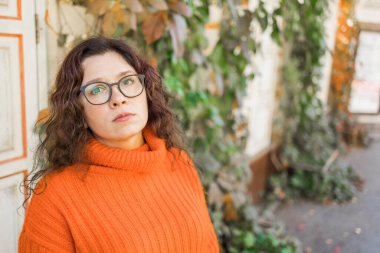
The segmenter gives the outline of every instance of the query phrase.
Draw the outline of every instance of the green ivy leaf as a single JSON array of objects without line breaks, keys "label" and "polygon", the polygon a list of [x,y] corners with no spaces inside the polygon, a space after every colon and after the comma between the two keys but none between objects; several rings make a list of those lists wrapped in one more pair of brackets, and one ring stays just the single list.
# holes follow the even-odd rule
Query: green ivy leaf
[{"label": "green ivy leaf", "polygon": [[252,232],[248,232],[246,233],[245,234],[244,239],[244,243],[245,247],[250,248],[254,246],[255,242],[256,241],[254,236]]}]

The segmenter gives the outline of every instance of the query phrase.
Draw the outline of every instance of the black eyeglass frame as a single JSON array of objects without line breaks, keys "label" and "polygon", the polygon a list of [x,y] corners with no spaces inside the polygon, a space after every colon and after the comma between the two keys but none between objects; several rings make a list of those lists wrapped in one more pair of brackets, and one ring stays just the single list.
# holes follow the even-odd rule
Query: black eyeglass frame
[{"label": "black eyeglass frame", "polygon": [[[109,102],[112,96],[112,86],[117,85],[118,89],[125,97],[129,98],[133,98],[138,96],[142,94],[142,93],[145,88],[145,82],[144,84],[145,79],[145,75],[141,74],[131,74],[133,75],[129,75],[121,77],[117,82],[113,83],[109,83],[100,81],[96,81],[92,82],[80,87],[80,91],[84,96],[89,103],[93,105],[101,105],[106,103]],[[108,98],[104,103],[98,104],[91,103],[87,97],[85,93],[85,89],[89,86],[96,83],[106,84],[110,89],[110,93]],[[124,79],[132,76],[137,76],[140,81],[141,85],[142,85],[142,89],[140,93],[134,96],[128,96],[124,94],[120,87],[120,82]]]}]

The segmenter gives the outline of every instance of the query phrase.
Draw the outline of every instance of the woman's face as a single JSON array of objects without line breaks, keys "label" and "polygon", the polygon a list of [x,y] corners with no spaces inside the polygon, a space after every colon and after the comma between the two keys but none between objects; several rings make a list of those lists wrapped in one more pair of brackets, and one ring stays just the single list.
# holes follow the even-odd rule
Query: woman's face
[{"label": "woman's face", "polygon": [[[136,97],[130,98],[123,95],[119,90],[117,85],[112,85],[112,95],[109,101],[100,105],[94,105],[88,102],[83,93],[79,96],[84,109],[85,118],[89,128],[91,129],[97,139],[101,142],[109,146],[130,149],[137,148],[143,144],[142,130],[146,125],[148,118],[148,112],[146,92],[144,88],[142,93]],[[119,54],[115,52],[107,52],[100,55],[91,56],[85,59],[82,63],[82,67],[84,71],[82,86],[97,81],[112,83],[116,83],[123,77],[129,75],[138,74],[132,66],[128,64],[126,60]],[[94,86],[90,92],[85,91],[88,96],[95,96],[101,89]],[[127,84],[133,81],[128,81]]]}]

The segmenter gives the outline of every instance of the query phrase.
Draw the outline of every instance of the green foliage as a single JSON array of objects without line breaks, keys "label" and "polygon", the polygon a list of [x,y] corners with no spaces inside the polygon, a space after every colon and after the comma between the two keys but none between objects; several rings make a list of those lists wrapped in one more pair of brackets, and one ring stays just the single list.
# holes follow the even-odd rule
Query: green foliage
[{"label": "green foliage", "polygon": [[321,201],[326,200],[333,200],[339,203],[342,203],[350,200],[355,196],[362,181],[352,167],[348,167],[343,169],[337,167],[328,173],[321,173],[317,171],[308,171],[301,169],[290,170],[283,173],[280,173],[270,178],[270,183],[272,187],[283,190],[288,197],[301,197],[319,200]]},{"label": "green foliage", "polygon": [[[186,19],[190,35],[185,42],[185,51],[183,57],[179,58],[173,56],[172,48],[163,46],[170,40],[164,36],[152,46],[158,60],[159,73],[163,73],[164,80],[167,87],[177,99],[174,105],[186,132],[196,163],[202,170],[202,179],[208,198],[210,212],[223,252],[295,252],[295,248],[289,240],[280,240],[275,235],[266,233],[257,223],[257,219],[251,199],[245,190],[251,179],[251,172],[246,158],[242,157],[241,152],[244,149],[247,137],[246,120],[238,110],[244,95],[248,78],[253,78],[252,73],[244,74],[245,69],[258,46],[251,34],[250,24],[252,20],[259,19],[262,27],[268,26],[269,21],[263,21],[269,17],[261,1],[258,9],[253,12],[245,10],[243,15],[234,15],[236,8],[223,1],[223,18],[221,22],[220,38],[210,55],[205,56],[202,52],[206,46],[204,26],[207,20],[209,3],[205,2],[202,6],[192,6],[192,19]],[[226,201],[226,196],[231,196],[231,201]],[[235,211],[237,221],[233,221]]]},{"label": "green foliage", "polygon": [[[255,233],[250,230],[233,229],[232,233],[233,233],[232,239],[232,243],[230,243],[228,249],[230,253],[259,253],[263,252],[270,253],[293,253],[297,252],[295,246],[289,244],[289,242],[286,238],[281,239],[277,236],[273,234],[267,233]],[[237,247],[234,245],[240,245]]]},{"label": "green foliage", "polygon": [[328,0],[314,1],[288,1],[282,0],[278,9],[274,11],[273,19],[280,15],[283,20],[283,28],[279,33],[276,27],[272,33],[273,40],[280,42],[284,46],[285,56],[282,79],[283,96],[280,105],[281,115],[280,119],[284,127],[283,138],[283,148],[281,154],[282,164],[288,169],[284,172],[271,178],[271,189],[280,189],[290,196],[304,197],[322,199],[327,197],[339,202],[351,199],[356,194],[350,178],[352,169],[338,169],[330,170],[326,173],[322,172],[323,168],[333,151],[340,148],[340,141],[330,123],[335,120],[327,112],[318,96],[322,65],[322,58],[326,52],[324,24],[330,4]]},{"label": "green foliage", "polygon": [[321,76],[321,62],[326,50],[324,43],[324,21],[328,13],[329,3],[325,0],[320,1],[306,1],[302,3],[295,1],[281,1],[280,11],[277,11],[283,14],[284,26],[282,33],[285,46],[285,63],[283,69],[283,83],[284,95],[281,105],[284,116],[284,122],[286,131],[284,132],[285,146],[283,159],[288,163],[292,164],[306,157],[313,159],[311,163],[319,163],[327,160],[332,151],[337,147],[337,141],[333,133],[328,124],[322,103],[318,97],[319,88],[319,84]]}]

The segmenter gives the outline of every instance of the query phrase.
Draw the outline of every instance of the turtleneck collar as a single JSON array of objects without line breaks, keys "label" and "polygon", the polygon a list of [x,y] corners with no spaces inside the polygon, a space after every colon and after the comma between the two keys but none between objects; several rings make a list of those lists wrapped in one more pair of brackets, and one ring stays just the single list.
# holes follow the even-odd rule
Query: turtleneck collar
[{"label": "turtleneck collar", "polygon": [[87,157],[91,165],[95,165],[133,172],[150,172],[159,167],[161,162],[165,159],[167,150],[164,140],[159,138],[155,135],[150,127],[145,127],[143,130],[143,135],[146,141],[146,143],[140,147],[132,150],[110,147],[100,142],[94,138],[90,140],[86,146]]}]

